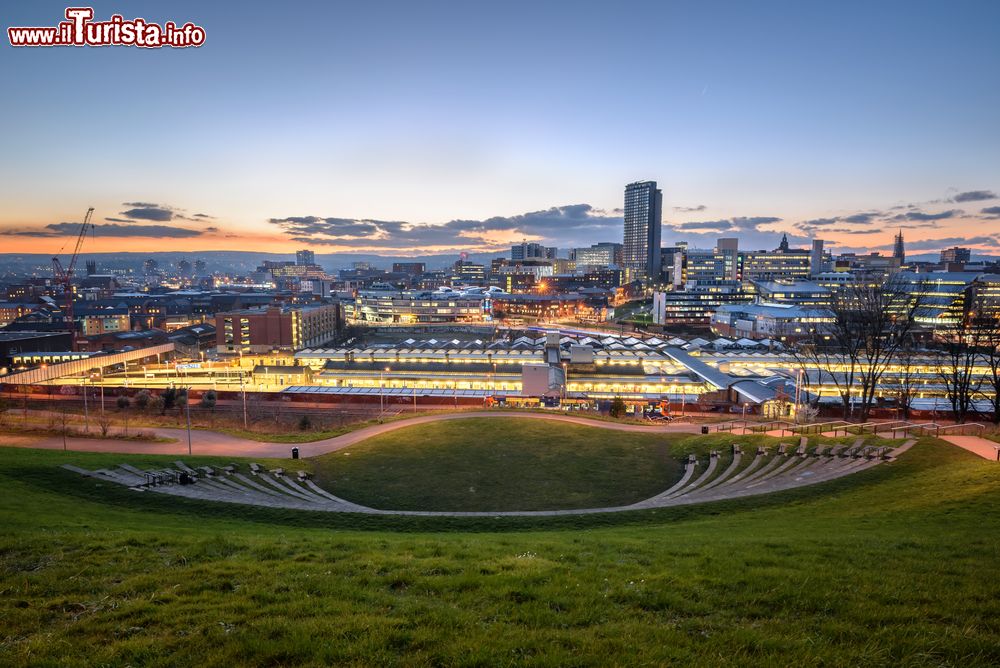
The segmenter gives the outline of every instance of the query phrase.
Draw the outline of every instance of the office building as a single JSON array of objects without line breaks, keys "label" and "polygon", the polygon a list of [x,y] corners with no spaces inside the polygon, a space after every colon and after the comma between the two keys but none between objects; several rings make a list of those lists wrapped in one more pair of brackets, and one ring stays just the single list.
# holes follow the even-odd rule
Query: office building
[{"label": "office building", "polygon": [[353,322],[377,325],[419,325],[453,323],[479,323],[489,320],[489,297],[483,293],[440,292],[395,290],[360,290],[350,308],[348,316]]},{"label": "office building", "polygon": [[319,304],[306,306],[268,306],[264,308],[246,309],[217,313],[215,317],[217,347],[220,352],[268,352],[274,350],[294,350],[322,345],[335,337],[339,329],[341,318],[340,306],[336,304]]},{"label": "office building", "polygon": [[629,183],[625,188],[624,209],[623,263],[624,268],[632,270],[637,276],[649,279],[658,279],[660,272],[660,257],[662,194],[655,181]]},{"label": "office building", "polygon": [[812,243],[812,248],[810,256],[810,275],[815,276],[820,274],[825,270],[824,247],[824,241],[820,239],[814,239]]},{"label": "office building", "polygon": [[622,244],[606,242],[594,244],[589,247],[577,248],[573,250],[573,256],[575,259],[577,267],[609,267],[613,265],[620,265],[622,261]]},{"label": "office building", "polygon": [[418,275],[426,273],[426,264],[422,262],[395,262],[392,266],[392,272],[396,273],[412,275]]},{"label": "office building", "polygon": [[721,268],[723,280],[739,280],[740,276],[740,267],[738,245],[738,238],[720,238],[717,242],[716,252],[720,259],[722,264]]},{"label": "office building", "polygon": [[554,247],[547,247],[537,243],[531,242],[522,242],[522,243],[511,246],[511,261],[518,261],[538,259],[555,259],[558,250]]},{"label": "office building", "polygon": [[308,265],[315,265],[315,253],[311,250],[298,250],[296,253],[296,264],[301,266]]},{"label": "office building", "polygon": [[944,264],[947,263],[961,263],[963,264],[971,262],[971,249],[959,247],[954,247],[942,250],[940,254],[940,262]]}]

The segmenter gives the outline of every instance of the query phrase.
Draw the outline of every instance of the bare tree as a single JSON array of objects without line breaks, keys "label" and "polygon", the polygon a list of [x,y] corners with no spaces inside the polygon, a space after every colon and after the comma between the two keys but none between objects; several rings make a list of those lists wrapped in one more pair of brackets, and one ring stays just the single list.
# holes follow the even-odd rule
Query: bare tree
[{"label": "bare tree", "polygon": [[867,421],[883,376],[903,346],[907,345],[916,326],[916,317],[923,307],[924,290],[922,285],[908,282],[898,274],[881,283],[862,279],[854,283],[847,292],[850,301],[846,306],[854,316],[844,319],[849,322],[852,330],[843,335],[858,337],[857,375],[860,392],[860,406],[859,419],[863,422]]},{"label": "bare tree", "polygon": [[909,421],[912,403],[916,393],[918,375],[916,371],[919,353],[912,340],[899,348],[896,354],[894,362],[898,370],[889,386],[891,394],[895,399],[900,409],[900,419]]},{"label": "bare tree", "polygon": [[116,404],[122,414],[124,422],[124,435],[128,437],[128,410],[131,405],[131,401],[129,397],[125,395],[122,395],[117,398]]},{"label": "bare tree", "polygon": [[985,392],[981,391],[981,396],[991,404],[992,420],[993,424],[1000,424],[1000,315],[983,300],[979,300],[973,313],[974,325],[979,331],[980,356],[986,370],[986,376],[983,384],[989,389]]},{"label": "bare tree", "polygon": [[954,324],[939,333],[940,344],[942,355],[938,371],[938,376],[945,388],[955,421],[959,423],[965,422],[970,413],[974,411],[974,400],[979,392],[983,377],[976,372],[976,363],[981,354],[981,338],[983,330],[969,319],[962,317]]},{"label": "bare tree", "polygon": [[828,311],[830,323],[818,323],[807,339],[794,349],[793,354],[806,372],[810,366],[818,371],[820,386],[825,373],[836,388],[843,404],[843,420],[851,419],[853,410],[853,397],[857,395],[860,421],[866,421],[874,404],[881,380],[902,345],[908,341],[915,326],[915,316],[921,307],[923,290],[896,276],[883,281],[860,276],[836,293]]}]

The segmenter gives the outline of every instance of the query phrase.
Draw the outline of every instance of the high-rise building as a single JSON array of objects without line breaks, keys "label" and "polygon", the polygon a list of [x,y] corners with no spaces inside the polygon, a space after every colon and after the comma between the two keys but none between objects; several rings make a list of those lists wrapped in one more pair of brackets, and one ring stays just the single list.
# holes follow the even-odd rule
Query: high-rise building
[{"label": "high-rise building", "polygon": [[660,272],[660,256],[662,195],[655,181],[629,183],[625,188],[624,212],[623,263],[624,268],[633,270],[636,274],[648,278],[657,278]]},{"label": "high-rise building", "polygon": [[895,238],[893,253],[893,257],[899,260],[901,265],[905,263],[905,256],[904,241],[902,232],[900,228]]},{"label": "high-rise building", "polygon": [[194,266],[194,271],[195,275],[199,276],[203,276],[205,274],[206,262],[200,259],[195,261]]},{"label": "high-rise building", "polygon": [[812,243],[812,248],[810,256],[810,274],[815,276],[823,272],[824,268],[824,241],[820,239],[814,239]]},{"label": "high-rise building", "polygon": [[192,271],[192,267],[191,263],[187,260],[180,260],[177,265],[179,276],[190,276]]},{"label": "high-rise building", "polygon": [[738,238],[718,238],[716,250],[721,257],[722,261],[722,278],[725,280],[739,280],[740,276],[740,268],[738,244]]},{"label": "high-rise building", "polygon": [[296,264],[301,266],[306,265],[315,265],[315,252],[311,250],[304,250],[306,249],[296,251]]},{"label": "high-rise building", "polygon": [[158,263],[156,259],[149,258],[144,261],[143,266],[144,274],[148,276],[157,273],[158,267]]},{"label": "high-rise building", "polygon": [[971,249],[956,246],[954,247],[942,250],[940,254],[940,263],[967,263],[971,261]]},{"label": "high-rise building", "polygon": [[554,247],[547,247],[534,242],[522,242],[522,243],[511,246],[511,260],[514,261],[540,259],[555,259],[558,250]]}]

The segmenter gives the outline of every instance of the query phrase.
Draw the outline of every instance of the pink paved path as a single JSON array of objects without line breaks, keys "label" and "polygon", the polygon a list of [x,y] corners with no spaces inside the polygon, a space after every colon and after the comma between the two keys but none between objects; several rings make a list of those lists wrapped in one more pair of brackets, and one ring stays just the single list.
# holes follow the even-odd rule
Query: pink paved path
[{"label": "pink paved path", "polygon": [[1000,444],[990,440],[975,436],[955,435],[943,435],[940,438],[971,452],[979,456],[992,461],[998,461],[998,452],[1000,452]]},{"label": "pink paved path", "polygon": [[[402,428],[445,420],[473,418],[503,418],[536,419],[564,422],[608,430],[647,433],[700,433],[700,425],[688,424],[645,425],[623,424],[559,414],[484,411],[431,415],[394,421],[362,428],[336,437],[307,443],[266,443],[242,438],[219,432],[200,430],[192,430],[192,449],[194,455],[290,458],[291,448],[298,447],[302,457],[310,457],[340,450],[372,437]],[[78,438],[67,438],[68,449],[76,451],[179,455],[188,453],[187,434],[185,429],[164,428],[144,429],[158,436],[177,440],[168,443]],[[0,446],[28,447],[50,449],[64,449],[62,436],[35,438],[0,434]]]}]

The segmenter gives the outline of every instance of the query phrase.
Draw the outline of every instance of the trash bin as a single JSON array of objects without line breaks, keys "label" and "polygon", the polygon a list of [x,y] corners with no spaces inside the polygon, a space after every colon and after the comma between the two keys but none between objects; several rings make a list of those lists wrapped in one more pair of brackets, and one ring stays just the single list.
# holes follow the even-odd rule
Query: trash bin
[{"label": "trash bin", "polygon": [[299,459],[299,450],[297,447],[293,447],[291,453],[292,451],[292,459],[296,459],[295,460]]},{"label": "trash bin", "polygon": [[701,433],[704,434],[708,434],[709,432],[709,428],[707,425],[703,425],[701,428]]}]

